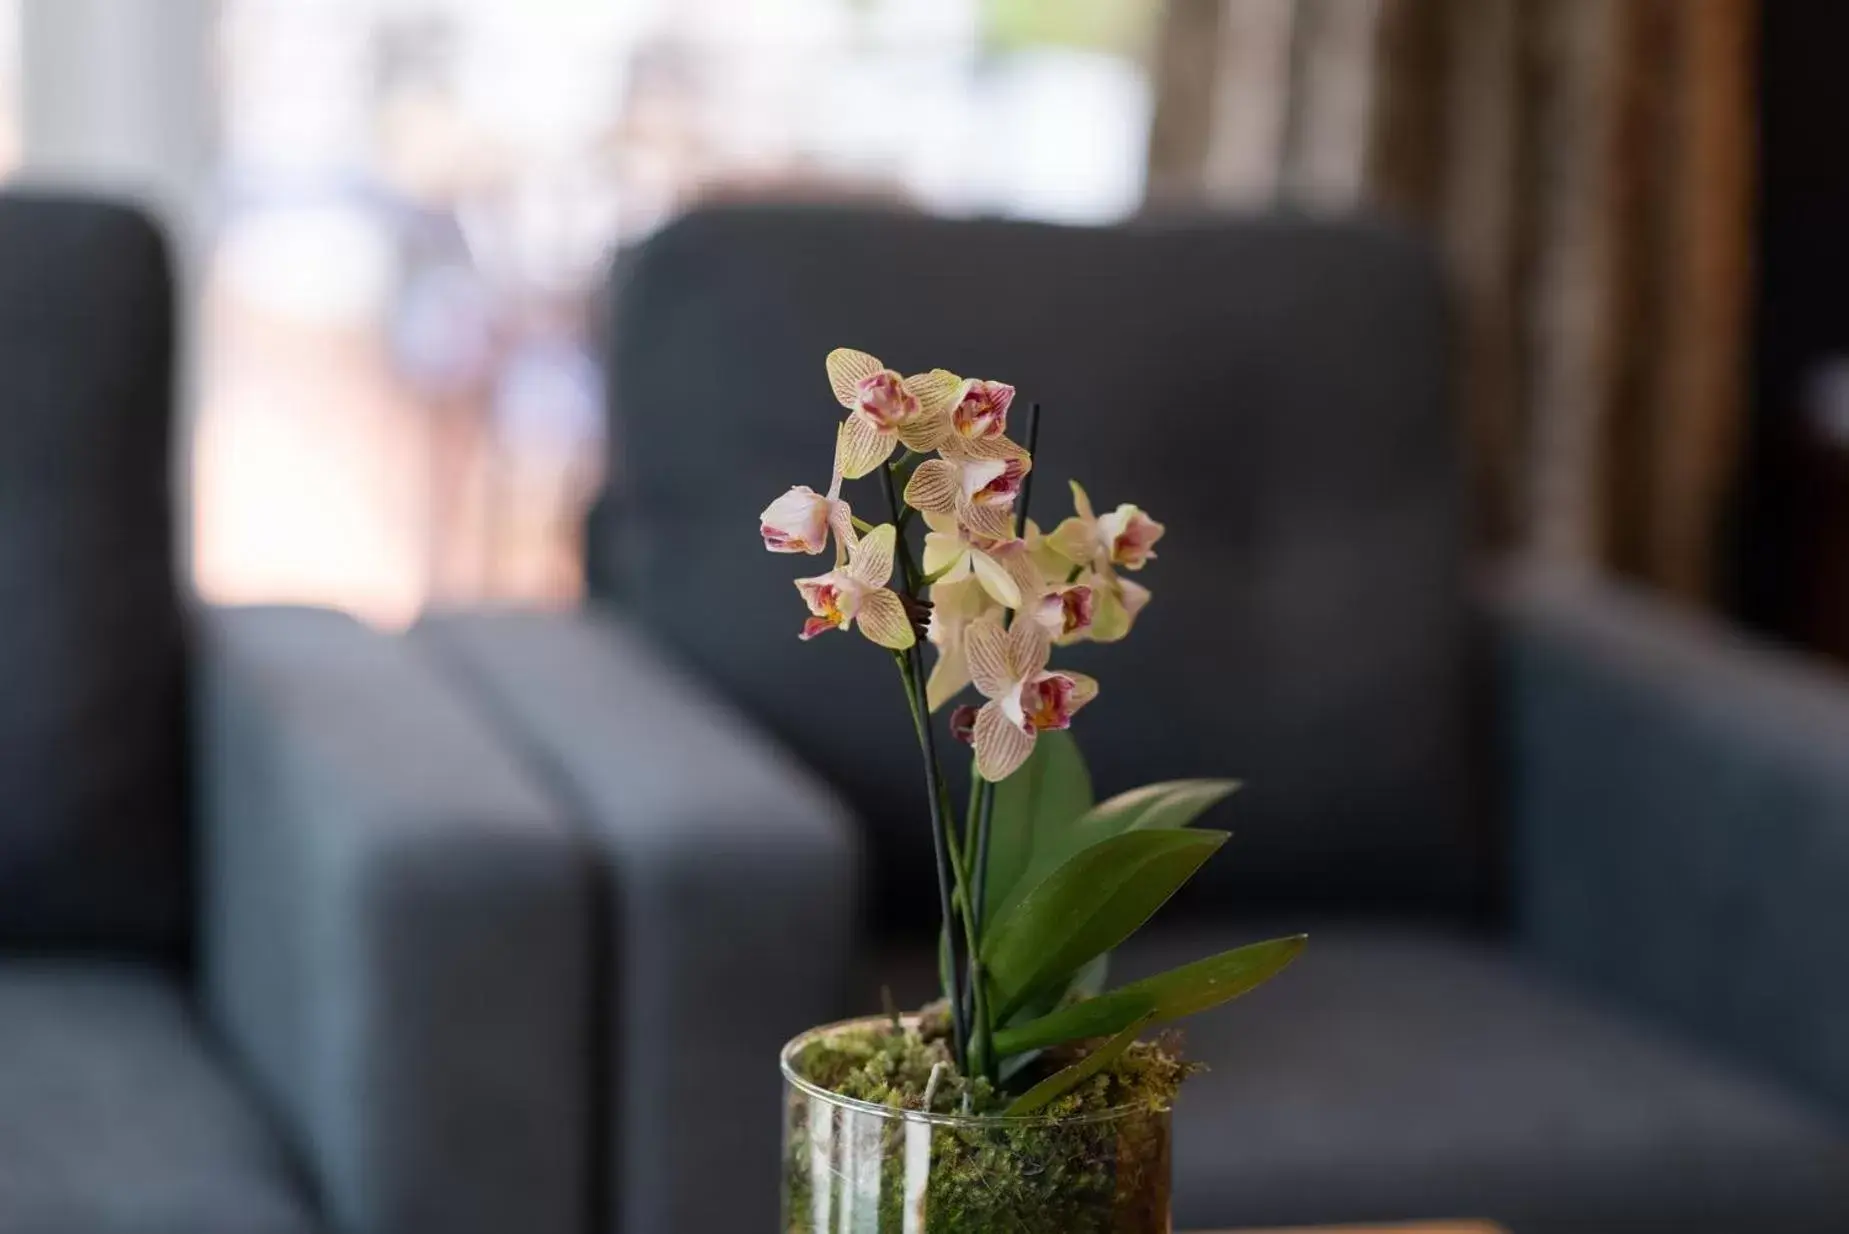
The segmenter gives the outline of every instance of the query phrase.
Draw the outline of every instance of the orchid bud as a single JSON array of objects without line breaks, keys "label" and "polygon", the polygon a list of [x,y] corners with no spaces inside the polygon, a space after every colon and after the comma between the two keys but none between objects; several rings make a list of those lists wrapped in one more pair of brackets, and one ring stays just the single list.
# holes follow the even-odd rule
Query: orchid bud
[{"label": "orchid bud", "polygon": [[1099,534],[1112,564],[1131,570],[1139,570],[1154,555],[1153,546],[1165,532],[1164,526],[1150,518],[1137,505],[1124,504],[1097,520]]},{"label": "orchid bud", "polygon": [[828,542],[831,501],[806,486],[795,486],[771,503],[760,515],[760,529],[766,549],[773,552],[816,554],[822,552]]},{"label": "orchid bud", "polygon": [[972,705],[964,704],[955,708],[949,718],[949,731],[954,740],[966,745],[973,745],[975,726],[978,708]]}]

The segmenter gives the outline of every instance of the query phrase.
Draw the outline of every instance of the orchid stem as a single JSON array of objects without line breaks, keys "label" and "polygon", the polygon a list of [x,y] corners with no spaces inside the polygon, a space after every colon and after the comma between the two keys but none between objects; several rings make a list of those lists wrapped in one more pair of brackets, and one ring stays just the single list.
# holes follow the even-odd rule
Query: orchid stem
[{"label": "orchid stem", "polygon": [[[995,791],[995,783],[978,778],[972,765],[972,819],[974,826],[973,842],[968,839],[969,826],[966,822],[966,842],[973,845],[974,866],[970,874],[968,911],[971,916],[972,943],[968,977],[977,1029],[983,1035],[982,1064],[986,1068],[992,1064],[986,1042],[993,1027],[988,1022],[985,992],[986,978],[980,962],[980,947],[986,922],[986,891]],[[1026,535],[1035,467],[1030,468],[1023,479],[1018,506],[1017,534]],[[1029,406],[1025,447],[1031,460],[1036,453],[1041,407],[1037,401]],[[1009,616],[1010,625],[1018,616],[1018,612]]]},{"label": "orchid stem", "polygon": [[[943,967],[944,994],[950,1009],[954,1051],[962,1075],[970,1076],[969,1031],[957,978],[954,925],[957,914],[952,888],[953,868],[958,892],[966,888],[960,851],[953,859],[952,844],[945,818],[943,779],[937,756],[925,690],[922,657],[915,641],[907,651],[895,652],[923,757],[942,923],[940,939],[940,954],[949,960]],[[909,546],[900,538],[897,547],[901,580],[909,599],[917,601],[915,577]],[[900,507],[892,466],[879,468],[882,485],[895,526],[899,522]],[[967,894],[961,916],[967,943],[974,945]]]},{"label": "orchid stem", "polygon": [[[1031,466],[1023,478],[1018,505],[1018,534],[1025,535],[1028,521],[1028,514],[1037,466]],[[1040,424],[1041,405],[1036,401],[1029,406],[1025,447],[1031,461],[1037,452],[1037,441]]]},{"label": "orchid stem", "polygon": [[956,915],[952,889],[952,859],[943,820],[934,742],[928,715],[923,709],[920,684],[911,655],[906,652],[894,652],[901,675],[925,765],[926,784],[942,921],[939,949],[949,961],[943,974],[946,986],[944,993],[950,1009],[954,1051],[961,1074],[968,1075],[968,1032],[956,971],[953,919]]}]

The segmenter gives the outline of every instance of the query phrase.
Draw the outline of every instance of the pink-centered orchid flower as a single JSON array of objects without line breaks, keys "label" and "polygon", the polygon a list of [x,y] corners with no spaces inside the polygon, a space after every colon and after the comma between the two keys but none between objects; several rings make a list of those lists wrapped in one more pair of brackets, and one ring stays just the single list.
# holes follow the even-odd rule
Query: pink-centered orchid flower
[{"label": "pink-centered orchid flower", "polygon": [[841,479],[838,472],[827,494],[819,494],[807,486],[794,486],[770,504],[760,515],[760,532],[767,550],[773,552],[819,554],[827,547],[831,530],[835,538],[837,568],[844,563],[846,546],[853,541],[851,510],[847,502],[838,497]]},{"label": "pink-centered orchid flower", "polygon": [[959,400],[952,406],[952,429],[961,439],[972,440],[999,437],[1006,433],[1007,416],[1016,392],[1011,384],[972,378],[964,385]]},{"label": "pink-centered orchid flower", "polygon": [[1139,571],[1154,556],[1153,547],[1165,532],[1164,526],[1152,519],[1138,507],[1127,503],[1102,516],[1096,516],[1084,488],[1075,481],[1071,483],[1076,515],[1063,521],[1048,538],[1053,546],[1070,560],[1086,566],[1101,565]]},{"label": "pink-centered orchid flower", "polygon": [[958,392],[928,373],[905,378],[866,352],[843,348],[832,351],[825,360],[830,383],[837,400],[850,411],[840,434],[837,447],[837,469],[848,479],[861,478],[883,464],[900,444],[921,453],[939,449],[950,432],[951,405]]},{"label": "pink-centered orchid flower", "polygon": [[1058,645],[1068,645],[1082,640],[1091,632],[1095,619],[1095,590],[1088,583],[1060,584],[1047,591],[1023,611],[1046,630],[1050,638]]},{"label": "pink-centered orchid flower", "polygon": [[1125,504],[1103,517],[1096,516],[1086,491],[1076,481],[1071,483],[1076,515],[1065,520],[1035,546],[1042,555],[1048,550],[1079,568],[1079,576],[1072,581],[1088,584],[1093,590],[1093,617],[1088,637],[1095,642],[1113,642],[1125,637],[1152,596],[1148,589],[1117,574],[1118,567],[1138,571],[1154,555],[1153,546],[1166,529],[1134,505]]},{"label": "pink-centered orchid flower", "polygon": [[998,447],[1005,439],[1008,414],[1016,393],[1012,385],[991,380],[963,378],[944,369],[934,369],[920,381],[928,381],[941,391],[949,409],[950,436],[944,448],[947,453],[966,455],[983,453]]},{"label": "pink-centered orchid flower", "polygon": [[795,580],[795,584],[811,614],[800,635],[805,641],[833,629],[851,627],[857,622],[862,633],[874,643],[896,650],[908,649],[916,642],[912,624],[898,595],[887,587],[893,568],[897,530],[887,523],[848,543],[846,565],[820,576]]},{"label": "pink-centered orchid flower", "polygon": [[1024,452],[1006,436],[1007,417],[1015,396],[1015,387],[1002,382],[964,378],[942,368],[907,380],[934,406],[941,405],[946,409],[947,435],[939,447],[947,457],[1002,457]]},{"label": "pink-centered orchid flower", "polygon": [[1014,505],[1033,460],[1016,446],[1012,452],[997,456],[928,459],[918,465],[906,487],[903,499],[909,506],[927,514],[951,515],[974,535],[990,539],[1009,540],[1014,539]]},{"label": "pink-centered orchid flower", "polygon": [[1073,715],[1099,692],[1096,680],[1077,672],[1046,671],[1051,645],[1044,629],[1034,620],[1017,619],[1006,631],[993,617],[973,622],[964,633],[964,650],[973,684],[988,701],[979,710],[974,721],[973,740],[978,775],[992,782],[1006,779],[1030,757],[1040,732],[1069,727]]}]

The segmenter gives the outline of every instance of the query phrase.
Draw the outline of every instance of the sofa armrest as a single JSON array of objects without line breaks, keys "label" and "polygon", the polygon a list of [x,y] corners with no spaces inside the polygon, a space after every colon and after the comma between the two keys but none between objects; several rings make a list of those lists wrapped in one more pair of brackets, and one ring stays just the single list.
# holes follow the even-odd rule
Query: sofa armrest
[{"label": "sofa armrest", "polygon": [[1518,922],[1527,941],[1555,966],[1615,993],[1637,1000],[1849,1107],[1849,985],[1840,980],[1843,940],[1849,939],[1849,682],[1825,665],[1755,644],[1741,633],[1610,586],[1531,571],[1505,578],[1496,596],[1507,768],[1512,789]]},{"label": "sofa armrest", "polygon": [[777,1224],[780,1082],[776,1051],[788,1036],[840,1013],[857,918],[858,858],[851,821],[834,795],[712,694],[661,661],[644,636],[618,619],[597,615],[505,612],[426,619],[414,634],[469,687],[586,827],[610,877],[611,899],[607,953],[611,989],[612,1219],[620,1230],[771,1229]]},{"label": "sofa armrest", "polygon": [[204,897],[202,972],[206,1010],[297,1146],[334,1227],[355,1234],[581,1232],[589,1225],[592,887],[587,858],[563,817],[459,695],[408,644],[328,611],[247,608],[206,614],[199,697]]}]

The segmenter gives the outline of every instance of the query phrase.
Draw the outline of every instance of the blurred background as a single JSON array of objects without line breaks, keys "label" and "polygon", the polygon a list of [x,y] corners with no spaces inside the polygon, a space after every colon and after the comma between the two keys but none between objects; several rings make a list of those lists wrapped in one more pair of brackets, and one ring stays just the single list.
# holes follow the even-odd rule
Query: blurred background
[{"label": "blurred background", "polygon": [[700,201],[749,198],[881,200],[927,211],[1097,223],[1194,207],[1384,208],[1432,231],[1450,258],[1467,342],[1461,374],[1483,535],[1636,576],[1804,643],[1849,651],[1840,381],[1833,382],[1835,213],[1848,189],[1830,156],[1839,123],[1815,49],[1833,41],[1829,5],[1713,4],[1408,0],[753,0],[541,0],[515,7],[478,0],[3,0],[0,4],[0,159],[27,177],[85,177],[149,189],[190,244],[193,575],[210,598],[320,600],[400,625],[430,599],[569,599],[579,587],[575,527],[595,482],[601,377],[587,342],[606,256]]},{"label": "blurred background", "polygon": [[[1199,1030],[1214,1071],[1176,1111],[1179,1226],[1485,1214],[1524,1234],[1619,1229],[1842,1231],[1849,1220],[1849,994],[1839,966],[1849,915],[1849,248],[1848,6],[1767,0],[0,0],[0,169],[11,187],[126,196],[161,222],[177,281],[176,546],[147,537],[168,353],[159,254],[131,216],[7,193],[0,251],[0,521],[0,697],[0,940],[0,1230],[722,1230],[736,1200],[711,1179],[746,1170],[770,1229],[775,1118],[686,1119],[710,1100],[776,1101],[775,1046],[801,1027],[930,989],[935,903],[905,715],[843,637],[795,659],[788,558],[765,558],[748,524],[802,454],[780,430],[816,403],[822,345],[915,339],[1046,390],[1076,428],[1042,456],[1171,517],[1149,642],[1128,644],[1086,750],[1103,795],[1152,777],[1249,772],[1230,874],[1176,909],[1122,972],[1152,971],[1171,945],[1335,921],[1286,981]],[[821,260],[839,242],[918,297],[843,298]],[[1480,604],[1478,567],[1519,560],[1553,580]],[[168,555],[211,605],[315,604],[352,617],[176,605]],[[175,1221],[119,1221],[116,1167]],[[230,1178],[256,1178],[217,1225],[195,1219]],[[152,1118],[172,1098],[212,1127],[195,1137]],[[855,719],[823,732],[814,697]],[[741,427],[712,451],[714,408]],[[1164,432],[1119,435],[1126,409]],[[971,297],[972,267],[1009,275]],[[7,1225],[25,1210],[85,1218]]]}]

